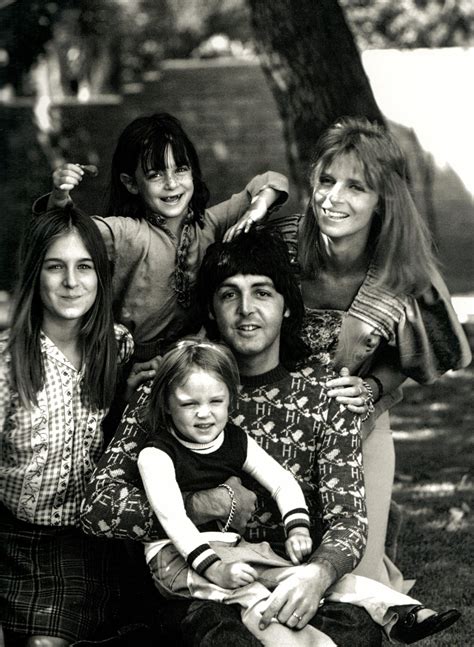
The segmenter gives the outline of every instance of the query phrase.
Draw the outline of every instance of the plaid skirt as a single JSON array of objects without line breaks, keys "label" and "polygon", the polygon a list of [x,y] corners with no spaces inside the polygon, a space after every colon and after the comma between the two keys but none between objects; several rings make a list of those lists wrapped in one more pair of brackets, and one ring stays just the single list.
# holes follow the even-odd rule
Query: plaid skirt
[{"label": "plaid skirt", "polygon": [[116,625],[119,602],[119,581],[117,565],[118,548],[115,541],[87,536],[77,528],[71,527],[56,528],[39,526],[20,521],[0,504],[0,622],[6,630],[28,635],[48,635],[62,638],[71,642],[78,640],[105,637]]}]

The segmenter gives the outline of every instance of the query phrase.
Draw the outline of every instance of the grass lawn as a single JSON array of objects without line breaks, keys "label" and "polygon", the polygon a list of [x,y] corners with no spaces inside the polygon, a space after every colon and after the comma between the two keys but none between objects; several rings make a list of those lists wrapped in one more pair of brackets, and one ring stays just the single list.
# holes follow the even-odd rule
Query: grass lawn
[{"label": "grass lawn", "polygon": [[392,426],[395,438],[397,461],[394,498],[403,508],[404,520],[399,540],[397,564],[407,578],[416,578],[416,584],[411,593],[417,599],[437,610],[457,607],[464,616],[450,629],[420,643],[429,647],[468,647],[474,645],[474,611],[472,601],[474,554],[474,403],[474,366],[444,376],[433,385],[421,387],[409,382],[404,388],[404,400],[392,410]]}]

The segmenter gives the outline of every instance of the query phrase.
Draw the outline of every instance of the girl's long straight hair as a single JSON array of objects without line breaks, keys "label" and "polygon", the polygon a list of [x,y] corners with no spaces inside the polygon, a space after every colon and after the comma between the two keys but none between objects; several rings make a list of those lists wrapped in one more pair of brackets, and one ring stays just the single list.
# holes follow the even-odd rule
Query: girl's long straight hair
[{"label": "girl's long straight hair", "polygon": [[47,250],[56,239],[74,230],[79,234],[93,261],[97,277],[97,295],[93,305],[83,318],[79,335],[85,366],[85,370],[81,386],[82,403],[97,409],[104,409],[109,406],[115,391],[117,364],[117,351],[112,312],[112,292],[110,267],[104,242],[98,229],[93,220],[72,206],[62,209],[56,209],[34,218],[28,224],[21,243],[19,257],[19,276],[14,298],[14,308],[9,339],[9,348],[11,356],[12,385],[18,394],[24,407],[30,407],[37,404],[37,394],[44,385],[45,375],[40,338],[43,314],[43,306],[40,296],[40,274]]},{"label": "girl's long straight hair", "polygon": [[[379,203],[376,208],[368,241],[372,262],[376,265],[379,284],[400,294],[417,296],[429,285],[438,265],[434,255],[432,237],[411,196],[407,180],[406,161],[400,148],[391,135],[381,126],[362,118],[343,118],[325,131],[317,143],[311,173],[311,183],[314,188],[320,175],[336,159],[345,155],[353,154],[362,166],[368,186],[379,195]],[[321,243],[319,227],[310,201],[302,223],[299,244],[299,260],[303,278],[315,279],[325,264],[325,258]]]}]

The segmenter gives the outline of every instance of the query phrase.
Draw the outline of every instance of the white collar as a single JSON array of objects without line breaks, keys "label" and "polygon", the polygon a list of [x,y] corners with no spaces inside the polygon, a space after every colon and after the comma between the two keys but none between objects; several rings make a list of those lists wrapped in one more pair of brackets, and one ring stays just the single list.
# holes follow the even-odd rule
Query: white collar
[{"label": "white collar", "polygon": [[177,435],[174,429],[170,429],[170,432],[173,436],[181,445],[194,452],[203,454],[212,453],[218,450],[222,445],[224,441],[224,437],[225,433],[224,430],[212,441],[208,443],[199,443],[185,440],[181,437]]}]

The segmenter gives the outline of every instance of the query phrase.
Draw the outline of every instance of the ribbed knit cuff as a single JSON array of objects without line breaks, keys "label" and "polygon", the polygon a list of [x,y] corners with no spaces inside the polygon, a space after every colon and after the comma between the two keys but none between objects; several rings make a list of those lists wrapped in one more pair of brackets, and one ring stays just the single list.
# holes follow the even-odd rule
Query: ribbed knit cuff
[{"label": "ribbed knit cuff", "polygon": [[299,527],[310,528],[310,522],[309,517],[308,510],[304,508],[295,508],[286,513],[283,518],[283,523],[284,523],[286,535],[288,536],[289,531],[295,528]]},{"label": "ribbed knit cuff", "polygon": [[206,569],[212,564],[220,559],[216,553],[212,549],[208,543],[199,546],[188,555],[187,560],[189,566],[199,574],[203,575]]}]

